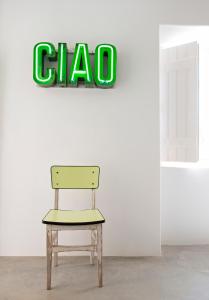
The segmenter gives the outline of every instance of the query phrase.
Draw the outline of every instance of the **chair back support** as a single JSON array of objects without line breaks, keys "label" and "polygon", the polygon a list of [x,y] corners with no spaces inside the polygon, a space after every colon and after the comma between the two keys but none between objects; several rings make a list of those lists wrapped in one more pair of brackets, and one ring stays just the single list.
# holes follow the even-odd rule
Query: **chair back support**
[{"label": "chair back support", "polygon": [[97,166],[52,166],[51,169],[51,178],[52,188],[55,189],[97,189],[99,186],[99,178],[100,168]]}]

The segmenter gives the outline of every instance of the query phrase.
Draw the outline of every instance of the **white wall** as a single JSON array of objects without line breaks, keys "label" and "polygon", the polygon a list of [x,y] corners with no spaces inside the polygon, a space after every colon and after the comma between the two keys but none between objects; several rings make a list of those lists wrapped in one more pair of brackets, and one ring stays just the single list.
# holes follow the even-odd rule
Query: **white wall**
[{"label": "white wall", "polygon": [[[54,164],[97,164],[101,166],[101,187],[98,193],[98,205],[108,221],[104,226],[104,255],[156,255],[160,253],[159,175],[158,90],[158,45],[157,40],[158,28],[152,24],[145,35],[140,19],[146,20],[143,14],[149,12],[149,8],[142,4],[143,13],[139,11],[139,4],[133,2],[134,7],[117,2],[103,1],[9,1],[2,2],[0,21],[1,51],[1,145],[1,211],[0,216],[1,240],[0,255],[45,255],[45,227],[40,221],[48,209],[52,207],[53,194],[50,188],[50,180],[49,167]],[[90,49],[94,49],[97,44],[107,42],[116,45],[118,52],[118,62],[117,83],[114,89],[78,88],[38,88],[32,80],[32,58],[33,46],[40,41],[49,41],[56,44],[60,41],[67,42],[73,47],[77,41],[88,42]],[[67,194],[63,193],[65,208],[89,207],[90,201],[77,200],[84,193],[79,193],[79,197],[67,200]],[[76,241],[75,233],[72,233],[65,241]]]},{"label": "white wall", "polygon": [[[104,227],[104,255],[158,255],[160,251],[159,138],[158,61],[158,28],[160,23],[195,24],[208,23],[209,1],[190,0],[138,1],[76,1],[20,1],[2,0],[1,4],[0,17],[0,36],[1,42],[0,55],[1,130],[0,251],[0,255],[45,255],[45,238],[44,227],[40,221],[46,210],[52,206],[52,193],[50,189],[49,166],[56,163],[71,164],[99,164],[101,168],[101,187],[98,193],[98,205],[106,216],[107,222]],[[92,49],[100,42],[114,43],[118,49],[118,75],[116,87],[112,90],[57,88],[44,89],[36,87],[32,79],[32,46],[38,41],[69,42],[73,46],[76,41],[87,41]],[[69,199],[69,207],[73,207],[73,201]],[[75,236],[70,236],[70,240],[75,241]]]},{"label": "white wall", "polygon": [[162,244],[176,245],[209,244],[209,183],[209,168],[199,168],[194,166],[189,168],[169,168],[165,167],[161,168],[161,203],[162,211],[161,209],[162,219]]}]

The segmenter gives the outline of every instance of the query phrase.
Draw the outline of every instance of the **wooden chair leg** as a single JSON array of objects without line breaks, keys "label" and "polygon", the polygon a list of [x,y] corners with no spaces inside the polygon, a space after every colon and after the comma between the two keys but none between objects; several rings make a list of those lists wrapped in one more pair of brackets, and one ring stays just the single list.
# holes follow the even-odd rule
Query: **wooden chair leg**
[{"label": "wooden chair leg", "polygon": [[50,290],[51,288],[51,277],[52,261],[52,232],[51,230],[47,228],[47,290]]},{"label": "wooden chair leg", "polygon": [[[58,230],[56,230],[54,234],[54,245],[58,245]],[[54,253],[54,265],[55,267],[58,266],[58,253]]]},{"label": "wooden chair leg", "polygon": [[97,261],[98,275],[98,279],[99,287],[102,287],[103,285],[103,278],[102,261],[102,224],[99,224],[97,227]]},{"label": "wooden chair leg", "polygon": [[[96,243],[96,231],[95,230],[91,230],[91,245],[95,245]],[[94,256],[95,252],[93,251],[91,251],[90,256],[90,264],[94,264]]]}]

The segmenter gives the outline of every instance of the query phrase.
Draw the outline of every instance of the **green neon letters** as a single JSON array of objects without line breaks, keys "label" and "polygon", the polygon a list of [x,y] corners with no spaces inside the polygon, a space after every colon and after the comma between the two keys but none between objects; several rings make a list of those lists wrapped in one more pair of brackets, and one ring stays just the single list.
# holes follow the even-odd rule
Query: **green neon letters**
[{"label": "green neon letters", "polygon": [[43,86],[52,86],[55,82],[56,77],[56,73],[54,68],[46,68],[45,72],[43,67],[45,57],[46,55],[50,62],[50,60],[55,60],[56,58],[56,51],[54,46],[50,43],[44,42],[46,43],[39,43],[35,45],[34,50],[33,72],[33,77],[35,82],[40,85]]},{"label": "green neon letters", "polygon": [[87,44],[77,43],[76,45],[71,68],[70,72],[69,83],[74,86],[77,86],[79,78],[84,80],[86,85],[89,85],[93,83],[92,71],[91,69],[89,52],[88,51],[88,46]]},{"label": "green neon letters", "polygon": [[[95,79],[97,86],[104,87],[106,87],[113,86],[116,80],[116,70],[117,54],[116,49],[114,46],[105,44],[101,44],[96,47],[95,54]],[[107,56],[107,73],[105,76],[105,63],[104,65],[105,60],[105,56]]]},{"label": "green neon letters", "polygon": [[[78,82],[83,82],[87,86],[93,86],[94,82],[98,87],[105,88],[113,87],[116,79],[117,52],[115,46],[108,44],[101,44],[96,47],[94,57],[94,72],[92,69],[89,51],[87,43],[77,43],[73,55],[71,65],[68,72],[68,52],[66,43],[58,43],[58,49],[57,54],[53,44],[46,42],[42,42],[34,45],[33,68],[33,79],[37,84],[45,87],[49,87],[56,84],[59,86],[67,86],[68,84],[72,86],[78,86]],[[51,67],[50,61],[57,61],[57,67]]]}]

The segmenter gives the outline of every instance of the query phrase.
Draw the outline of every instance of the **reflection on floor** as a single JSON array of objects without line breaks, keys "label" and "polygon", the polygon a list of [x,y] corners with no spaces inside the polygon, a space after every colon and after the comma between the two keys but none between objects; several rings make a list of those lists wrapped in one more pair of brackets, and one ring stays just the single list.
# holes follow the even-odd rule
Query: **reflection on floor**
[{"label": "reflection on floor", "polygon": [[59,261],[61,265],[53,269],[52,285],[53,289],[49,291],[45,291],[45,258],[41,257],[0,257],[0,300],[78,300],[82,299],[89,300],[172,300],[209,300],[209,246],[188,246],[180,247],[163,247],[162,257],[141,257],[137,258],[109,257],[104,258],[104,288],[97,288],[97,277],[96,266],[89,265],[89,257],[60,257]]}]

